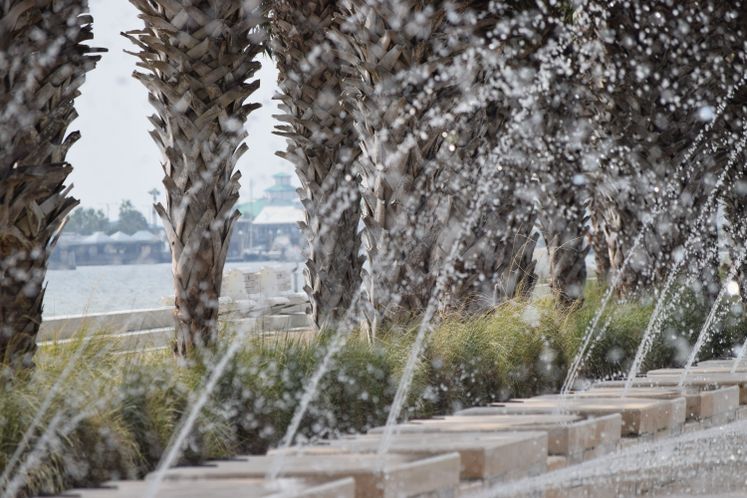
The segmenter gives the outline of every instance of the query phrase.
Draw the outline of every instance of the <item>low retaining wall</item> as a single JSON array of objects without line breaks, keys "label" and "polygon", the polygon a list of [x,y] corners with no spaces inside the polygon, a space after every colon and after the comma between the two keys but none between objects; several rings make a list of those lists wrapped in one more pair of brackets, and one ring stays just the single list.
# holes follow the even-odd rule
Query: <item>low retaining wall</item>
[{"label": "low retaining wall", "polygon": [[[37,339],[38,344],[42,347],[61,341],[70,340],[81,333],[96,340],[115,340],[121,343],[114,350],[149,349],[167,347],[173,336],[173,307],[162,307],[150,309],[131,310],[83,315],[64,316],[47,319],[41,325]],[[308,301],[305,294],[289,294],[282,296],[271,298],[262,303],[247,300],[237,301],[222,298],[220,305],[220,320],[231,330],[265,333],[270,332],[308,332],[311,327],[306,311]]]}]

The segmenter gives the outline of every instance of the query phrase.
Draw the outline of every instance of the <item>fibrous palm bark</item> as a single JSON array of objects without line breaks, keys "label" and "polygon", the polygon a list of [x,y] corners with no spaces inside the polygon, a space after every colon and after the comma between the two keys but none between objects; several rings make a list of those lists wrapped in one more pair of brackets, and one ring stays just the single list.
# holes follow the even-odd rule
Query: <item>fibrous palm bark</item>
[{"label": "fibrous palm bark", "polygon": [[279,155],[293,162],[302,185],[299,191],[306,218],[302,228],[310,245],[306,265],[306,291],[310,298],[312,319],[318,327],[329,326],[340,320],[351,305],[351,300],[360,286],[363,258],[360,254],[360,197],[354,165],[360,151],[352,114],[344,99],[343,79],[346,75],[346,63],[338,57],[328,37],[339,13],[337,0],[278,0],[272,7],[273,38],[272,52],[278,66],[280,95],[283,125],[277,127],[277,133],[288,138],[288,149]]},{"label": "fibrous palm bark", "polygon": [[[358,104],[354,110],[363,152],[358,164],[362,180],[364,235],[370,263],[369,278],[366,284],[375,314],[385,318],[397,318],[422,311],[426,307],[435,281],[434,262],[441,259],[436,242],[441,227],[445,199],[437,186],[441,170],[434,162],[443,140],[441,127],[420,122],[430,103],[443,98],[448,89],[431,87],[433,93],[421,100],[419,84],[396,79],[417,65],[424,71],[417,81],[432,85],[437,68],[424,65],[434,58],[433,45],[444,41],[438,27],[444,22],[444,12],[438,2],[409,1],[405,2],[349,0],[343,10],[344,20],[335,38],[338,51],[349,63],[354,72],[346,81],[348,91]],[[421,133],[411,132],[420,125]]]},{"label": "fibrous palm bark", "polygon": [[[443,159],[454,178],[467,178],[460,182],[453,182],[448,194],[450,201],[445,230],[439,245],[448,248],[453,242],[448,239],[458,226],[462,228],[459,248],[443,303],[448,307],[471,313],[481,312],[508,299],[529,296],[536,281],[534,253],[537,237],[533,232],[537,214],[530,159],[520,150],[524,141],[516,134],[517,100],[513,88],[530,84],[523,73],[513,71],[526,63],[529,55],[543,36],[523,22],[532,3],[516,3],[502,10],[490,2],[473,1],[464,3],[463,25],[449,27],[453,31],[466,30],[460,50],[453,50],[453,62],[445,71],[459,83],[459,91],[453,99],[442,102],[432,116],[444,116],[452,130],[448,135],[456,150],[456,157]],[[459,111],[466,106],[467,112]]]},{"label": "fibrous palm bark", "polygon": [[588,235],[590,242],[590,247],[594,254],[595,268],[596,277],[598,282],[603,285],[607,284],[609,280],[611,267],[608,247],[605,235],[604,217],[602,213],[605,203],[603,199],[592,187],[588,201],[587,208],[589,215]]},{"label": "fibrous palm bark", "polygon": [[69,195],[70,187],[65,187],[65,181],[73,168],[65,162],[67,151],[80,138],[77,132],[67,133],[68,127],[77,116],[73,104],[86,75],[100,57],[84,43],[92,38],[92,19],[87,13],[87,2],[83,0],[43,0],[35,1],[9,0],[0,3],[0,105],[2,115],[0,122],[0,362],[16,367],[30,366],[36,346],[35,340],[42,318],[44,287],[48,258],[67,214],[79,202]]},{"label": "fibrous palm bark", "polygon": [[[505,127],[497,125],[506,121],[507,109],[492,101],[485,108],[456,121],[455,126],[463,137],[457,144],[458,161],[452,159],[450,164],[469,178],[462,185],[452,189],[446,226],[453,229],[444,231],[440,241],[441,247],[448,247],[454,243],[460,244],[447,290],[442,301],[445,307],[469,313],[478,313],[509,299],[526,297],[531,294],[536,281],[534,253],[538,235],[532,233],[537,215],[529,164],[526,160],[513,161],[505,151],[513,145],[499,146],[501,135],[507,134]],[[461,233],[461,240],[449,240],[457,230],[453,227],[466,228]],[[475,216],[474,223],[467,222]]]},{"label": "fibrous palm bark", "polygon": [[[732,191],[728,193],[725,200],[726,210],[726,217],[729,222],[728,226],[729,247],[730,259],[734,265],[746,250],[747,232],[747,191],[747,183],[742,173],[742,177],[734,186]],[[739,286],[739,293],[743,301],[747,299],[747,262],[743,259],[736,273],[736,281]]]},{"label": "fibrous palm bark", "polygon": [[[580,297],[586,276],[584,258],[588,250],[585,240],[585,187],[574,183],[581,172],[580,149],[584,146],[588,132],[582,116],[578,82],[571,77],[559,77],[575,65],[558,47],[569,30],[560,11],[543,8],[532,1],[500,7],[493,5],[481,12],[481,19],[498,27],[483,31],[488,34],[483,47],[488,54],[484,70],[489,76],[475,83],[478,90],[490,95],[485,111],[492,126],[484,136],[497,170],[493,180],[495,200],[485,209],[494,233],[501,236],[484,239],[492,242],[492,272],[480,272],[471,279],[478,285],[495,282],[495,302],[531,293],[535,278],[533,256],[536,238],[532,233],[538,215],[546,236],[550,253],[551,285],[565,305]],[[472,119],[466,130],[476,130],[479,120]]]},{"label": "fibrous palm bark", "polygon": [[[364,233],[371,268],[367,285],[375,316],[393,321],[422,312],[435,297],[442,307],[472,310],[483,309],[532,287],[534,278],[533,248],[537,238],[530,236],[535,216],[530,200],[517,198],[516,188],[523,189],[527,170],[519,164],[512,164],[495,152],[505,119],[503,102],[496,103],[492,98],[473,106],[472,92],[488,78],[480,55],[471,51],[472,43],[496,25],[487,2],[380,2],[349,1],[337,45],[356,72],[349,82],[358,104],[356,112],[363,149],[360,165],[362,176]],[[484,184],[493,186],[492,196],[483,199]],[[447,276],[445,288],[439,289],[438,276]],[[482,56],[490,52],[485,41]],[[464,112],[454,110],[467,104]]]},{"label": "fibrous palm bark", "polygon": [[162,152],[167,200],[165,207],[159,203],[156,208],[163,222],[171,248],[175,291],[176,351],[183,355],[194,347],[211,343],[215,337],[223,269],[234,222],[240,214],[233,208],[239,196],[239,173],[235,171],[236,162],[247,149],[243,125],[249,113],[260,105],[244,102],[259,86],[259,80],[249,81],[261,65],[255,58],[264,49],[260,27],[263,21],[257,2],[196,0],[183,2],[168,0],[130,0],[139,10],[146,27],[125,35],[142,49],[137,55],[145,72],[137,72],[133,75],[146,86],[157,114],[149,118],[155,127],[152,136]]}]

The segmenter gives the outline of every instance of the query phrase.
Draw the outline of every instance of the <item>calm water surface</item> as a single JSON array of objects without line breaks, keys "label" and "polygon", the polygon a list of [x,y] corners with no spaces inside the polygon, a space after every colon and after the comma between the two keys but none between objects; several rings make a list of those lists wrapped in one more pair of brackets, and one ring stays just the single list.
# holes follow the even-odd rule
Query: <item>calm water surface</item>
[{"label": "calm water surface", "polygon": [[[81,266],[74,270],[48,270],[48,284],[44,304],[44,316],[48,317],[64,315],[92,313],[157,307],[169,305],[168,298],[174,295],[170,263],[159,264],[111,266]],[[266,267],[282,267],[293,269],[303,264],[295,263],[265,262],[242,262],[240,263],[227,263],[225,270],[238,269],[253,271]],[[303,287],[301,277],[297,276],[299,286]]]},{"label": "calm water surface", "polygon": [[[48,285],[45,300],[44,316],[48,317],[66,315],[149,308],[172,305],[173,288],[170,262],[161,264],[108,266],[81,266],[74,270],[52,270],[48,272]],[[293,270],[298,268],[296,275],[297,289],[301,290],[303,286],[302,263],[262,262],[242,262],[240,263],[227,263],[225,270],[237,269],[256,271],[264,267],[281,267]],[[542,279],[547,272],[547,259],[545,249],[537,249],[534,254],[538,261],[536,270]],[[587,264],[590,276],[594,274],[593,255],[588,255]]]}]

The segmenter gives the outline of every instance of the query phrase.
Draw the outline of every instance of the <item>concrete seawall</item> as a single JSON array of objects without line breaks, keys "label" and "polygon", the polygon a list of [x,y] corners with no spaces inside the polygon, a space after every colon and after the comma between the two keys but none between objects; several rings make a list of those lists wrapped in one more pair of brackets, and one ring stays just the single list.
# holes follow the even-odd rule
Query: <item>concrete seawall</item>
[{"label": "concrete seawall", "polygon": [[[41,325],[37,340],[40,347],[48,346],[58,342],[71,341],[78,337],[101,341],[115,341],[113,351],[132,351],[168,347],[173,335],[173,307],[161,307],[157,308],[57,317],[45,320]],[[220,310],[220,323],[229,330],[262,333],[291,332],[296,333],[309,333],[311,328],[306,312],[308,302],[305,294],[289,294],[282,296],[268,299],[262,304],[247,300],[235,301],[231,299],[221,299]]]}]

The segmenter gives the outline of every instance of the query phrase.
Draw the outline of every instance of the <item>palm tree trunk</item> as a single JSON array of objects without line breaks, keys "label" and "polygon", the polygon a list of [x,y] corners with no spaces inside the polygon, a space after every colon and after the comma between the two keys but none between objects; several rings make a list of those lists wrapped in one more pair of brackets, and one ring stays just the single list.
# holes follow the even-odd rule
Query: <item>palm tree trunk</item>
[{"label": "palm tree trunk", "polygon": [[[743,302],[747,301],[747,248],[747,165],[740,163],[729,175],[726,188],[723,197],[724,212],[726,221],[725,230],[730,258],[733,264],[742,256],[743,260],[737,271],[735,280],[739,286],[739,293]],[[747,112],[747,88],[743,87],[735,95],[732,105],[727,108],[728,118],[724,118],[723,131],[729,138],[723,141],[731,147],[735,146],[743,130],[743,119]]]},{"label": "palm tree trunk", "polygon": [[[543,226],[550,254],[550,283],[563,307],[582,299],[586,276],[585,258],[588,253],[585,204],[589,191],[583,179],[578,147],[590,148],[589,117],[584,107],[588,100],[580,74],[579,61],[572,57],[563,56],[558,65],[551,53],[568,31],[561,7],[550,15],[532,2],[515,4],[501,11],[501,19],[515,15],[516,24],[509,28],[510,23],[495,31],[502,33],[500,38],[489,39],[486,45],[499,46],[503,57],[488,74],[488,83],[503,92],[498,75],[507,75],[504,88],[521,87],[526,90],[513,94],[509,91],[504,97],[486,106],[490,123],[506,123],[489,131],[487,136],[492,145],[509,143],[499,158],[501,173],[494,201],[501,209],[488,209],[489,232],[503,234],[492,245],[491,268],[483,267],[473,285],[495,279],[494,302],[530,296],[536,282],[534,251],[539,234],[533,233],[536,222]],[[517,75],[526,74],[529,67],[537,73],[517,85]],[[483,26],[490,27],[494,11],[483,19]],[[540,123],[540,132],[533,126],[526,126],[527,122]],[[552,88],[550,92],[538,89],[544,84]],[[575,74],[565,74],[570,67]]]},{"label": "palm tree trunk", "polygon": [[176,352],[185,354],[194,348],[211,344],[215,338],[223,270],[232,229],[239,212],[234,209],[239,193],[239,173],[235,171],[236,162],[246,150],[244,124],[249,113],[260,106],[243,102],[259,87],[259,80],[248,82],[261,65],[254,59],[263,48],[260,30],[262,18],[257,8],[239,0],[179,2],[164,0],[130,0],[140,11],[145,28],[125,35],[141,49],[137,56],[144,71],[133,75],[146,86],[157,114],[149,118],[156,128],[151,134],[162,152],[167,202],[155,206],[164,224],[171,249],[175,290]]},{"label": "palm tree trunk", "polygon": [[[507,125],[515,113],[514,103],[509,96],[501,100],[490,100],[480,105],[475,112],[463,115],[451,125],[450,141],[455,145],[456,157],[444,157],[442,161],[451,173],[447,195],[450,200],[450,208],[437,246],[447,253],[458,227],[466,227],[472,217],[477,219],[458,242],[460,247],[446,292],[441,301],[441,307],[469,314],[480,313],[506,300],[529,297],[536,282],[534,252],[538,236],[532,234],[537,216],[533,198],[519,194],[532,189],[531,168],[527,161],[511,161],[509,148],[517,146]],[[441,112],[446,113],[490,85],[489,78],[500,69],[493,66],[494,62],[471,53],[470,65],[460,64],[458,71],[464,78],[470,75],[473,79],[470,87],[456,98],[460,100],[440,102]],[[481,30],[472,34],[473,44],[487,47],[496,41],[488,34],[496,24],[495,13],[479,2],[473,2],[472,6],[479,15]]]},{"label": "palm tree trunk", "polygon": [[576,199],[575,193],[569,193],[569,198],[561,209],[545,209],[541,215],[543,230],[546,242],[549,259],[549,286],[555,297],[557,305],[564,308],[583,302],[585,284],[587,275],[586,258],[590,247],[586,240],[586,220],[583,210],[579,207],[585,205]]},{"label": "palm tree trunk", "polygon": [[590,246],[594,253],[595,265],[595,270],[597,281],[600,285],[607,285],[609,280],[611,267],[608,247],[604,232],[605,228],[603,215],[601,211],[600,201],[594,198],[593,191],[588,205],[589,215],[589,232]]},{"label": "palm tree trunk", "polygon": [[550,85],[554,90],[548,99],[544,94],[538,97],[536,113],[544,115],[542,138],[537,140],[541,150],[537,150],[538,162],[538,176],[541,187],[539,196],[540,210],[540,222],[549,257],[549,285],[558,307],[565,308],[583,303],[587,274],[586,259],[590,248],[586,239],[588,219],[586,209],[590,195],[588,175],[583,166],[584,158],[593,155],[596,144],[592,132],[592,119],[587,110],[591,98],[582,83],[583,74],[574,56],[569,65],[570,72],[563,76],[555,76]]},{"label": "palm tree trunk", "polygon": [[[530,237],[536,214],[530,203],[515,199],[515,187],[525,181],[526,169],[513,164],[501,172],[496,163],[480,166],[483,157],[492,154],[497,143],[503,117],[497,110],[500,104],[491,103],[446,125],[428,117],[436,108],[448,115],[467,89],[487,79],[483,67],[468,67],[460,60],[459,72],[448,69],[470,45],[456,41],[472,40],[474,35],[485,36],[494,22],[489,14],[474,25],[449,24],[442,2],[403,2],[354,0],[338,37],[339,48],[358,73],[350,82],[358,102],[357,114],[364,152],[359,164],[362,178],[364,234],[371,268],[367,284],[374,311],[368,322],[376,322],[379,317],[396,322],[423,311],[433,296],[438,275],[446,271],[451,277],[440,300],[441,306],[473,311],[487,308],[498,300],[514,297],[521,288],[530,292],[534,281],[533,249],[536,238]],[[480,207],[473,205],[481,186],[475,183],[483,167],[495,170],[486,179],[496,186],[492,197]],[[478,1],[460,4],[460,9],[489,12],[487,3]],[[401,26],[419,15],[416,33],[409,33]],[[464,227],[476,208],[481,214],[472,226]],[[449,258],[456,243],[460,251],[453,262]]]},{"label": "palm tree trunk", "polygon": [[73,105],[86,74],[100,58],[85,42],[92,38],[92,18],[86,14],[87,2],[82,0],[24,2],[19,0],[0,4],[0,66],[4,69],[0,85],[0,213],[0,363],[18,367],[31,366],[43,310],[44,284],[48,260],[66,216],[78,204],[64,184],[72,169],[65,161],[67,151],[80,138],[77,132],[67,133],[68,127],[77,116]]},{"label": "palm tree trunk", "polygon": [[360,286],[363,259],[359,253],[361,241],[358,226],[360,219],[360,196],[354,165],[360,152],[352,115],[344,100],[343,80],[346,63],[337,56],[327,37],[339,12],[336,0],[280,0],[273,5],[273,54],[278,66],[282,121],[287,124],[277,127],[276,133],[288,138],[288,149],[280,155],[293,163],[302,185],[299,191],[306,218],[302,228],[310,245],[306,265],[306,291],[310,298],[312,318],[317,327],[331,326],[341,319],[350,306],[352,297]]},{"label": "palm tree trunk", "polygon": [[[339,49],[356,73],[348,81],[353,98],[358,104],[355,113],[363,150],[359,163],[362,185],[364,235],[370,266],[366,287],[376,316],[395,321],[420,312],[426,307],[435,283],[434,270],[440,257],[435,244],[442,226],[445,197],[436,186],[443,169],[434,161],[443,141],[442,130],[421,121],[430,105],[444,98],[444,88],[438,88],[418,106],[411,105],[412,98],[419,97],[421,88],[417,83],[396,81],[394,77],[433,58],[432,45],[438,38],[438,28],[445,14],[437,5],[429,12],[427,2],[415,1],[397,4],[387,0],[376,2],[353,0],[344,12],[345,21],[334,37]],[[422,32],[410,37],[401,27],[405,15],[410,15],[423,14]],[[436,69],[422,66],[432,77]],[[412,133],[419,126],[425,126],[423,133]],[[434,80],[420,73],[423,82]],[[369,317],[369,323],[379,318]]]},{"label": "palm tree trunk", "polygon": [[[538,236],[532,233],[538,213],[532,201],[516,195],[516,190],[525,187],[529,170],[524,164],[511,164],[495,158],[494,154],[487,154],[481,158],[474,157],[472,161],[463,161],[460,166],[466,169],[482,161],[489,161],[484,167],[492,169],[491,175],[480,177],[477,172],[470,176],[472,183],[478,183],[475,179],[480,178],[489,184],[490,196],[479,209],[478,220],[459,242],[460,248],[448,286],[448,291],[442,300],[442,307],[455,309],[468,314],[480,313],[507,300],[528,297],[532,292],[536,281],[534,252]],[[480,195],[480,185],[475,185],[473,189],[465,189],[452,195],[452,212],[446,226],[453,227],[462,226],[470,217],[470,210],[478,209],[473,203],[467,202]],[[483,138],[489,143],[494,143],[493,134]],[[446,239],[453,231],[445,230],[442,238]],[[472,119],[469,124],[476,127],[479,121]],[[442,241],[439,246],[446,247],[450,245]]]}]

